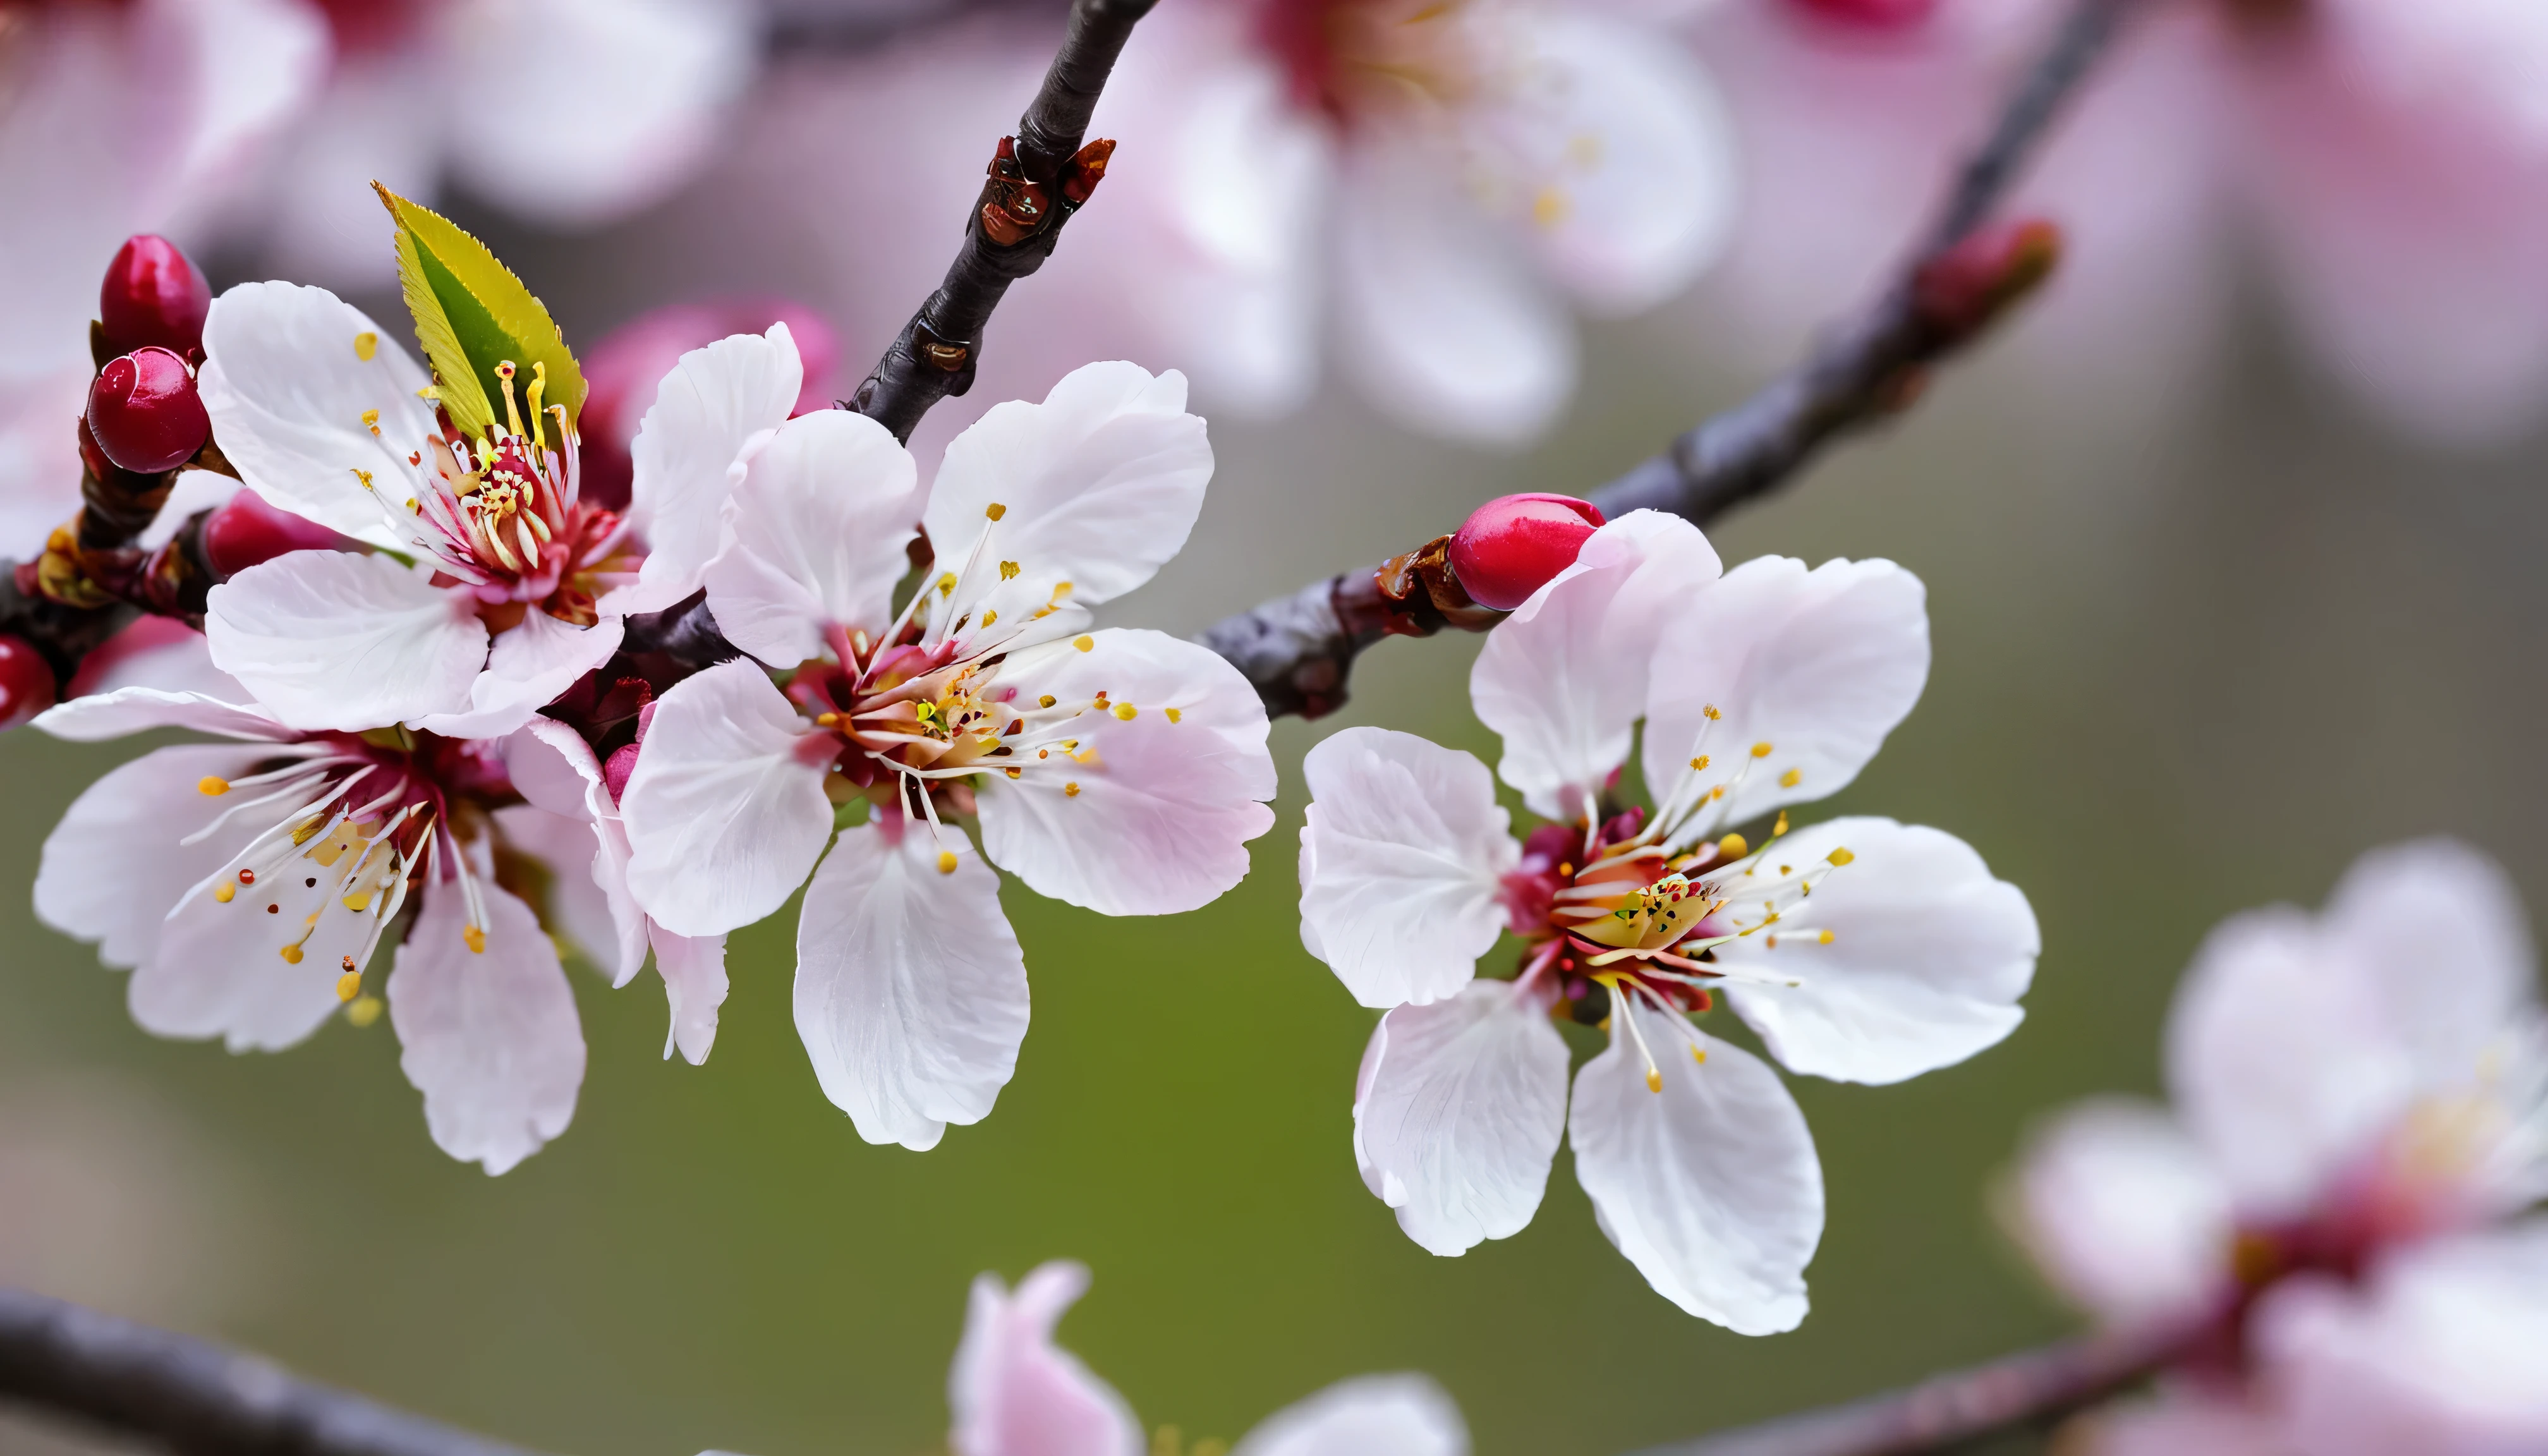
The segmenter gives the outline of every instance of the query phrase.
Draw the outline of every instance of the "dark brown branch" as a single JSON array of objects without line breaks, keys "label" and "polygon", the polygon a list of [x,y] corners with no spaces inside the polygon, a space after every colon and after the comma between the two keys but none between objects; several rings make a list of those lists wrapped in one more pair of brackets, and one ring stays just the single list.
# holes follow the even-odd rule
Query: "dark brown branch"
[{"label": "dark brown branch", "polygon": [[22,1291],[0,1290],[0,1395],[190,1456],[524,1456],[519,1449],[300,1379],[259,1357]]},{"label": "dark brown branch", "polygon": [[1986,1435],[2025,1426],[2042,1426],[2094,1405],[2147,1378],[2203,1336],[2209,1325],[2198,1328],[2166,1327],[2098,1335],[2045,1347],[1834,1408],[1799,1414],[1641,1452],[1636,1456],[1904,1456],[1943,1451]]},{"label": "dark brown branch", "polygon": [[[1823,338],[1802,364],[1742,404],[1682,435],[1665,451],[1590,495],[1609,517],[1642,507],[1669,510],[1707,526],[1733,507],[1789,480],[1828,443],[1896,413],[1917,397],[1928,368],[1967,347],[2042,281],[2057,257],[2057,237],[2048,227],[1997,230],[1988,226],[2010,187],[2138,0],[2079,0],[2002,109],[1990,133],[1959,170],[1921,248],[1872,306]],[[1355,570],[1219,622],[1200,638],[1249,677],[1271,713],[1317,717],[1342,704],[1354,657],[1386,634],[1429,632],[1444,624],[1390,611],[1369,572]]]}]

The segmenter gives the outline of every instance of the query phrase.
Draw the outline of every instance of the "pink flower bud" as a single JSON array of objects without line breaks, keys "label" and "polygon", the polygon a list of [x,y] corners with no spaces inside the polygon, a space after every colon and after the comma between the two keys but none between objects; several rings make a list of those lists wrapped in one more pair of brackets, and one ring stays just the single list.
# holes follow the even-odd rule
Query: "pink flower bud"
[{"label": "pink flower bud", "polygon": [[128,351],[155,345],[183,355],[200,348],[210,302],[209,283],[177,246],[164,237],[146,233],[134,235],[119,250],[106,274],[100,295],[99,319],[111,346]]},{"label": "pink flower bud", "polygon": [[1796,7],[1816,17],[1848,27],[1868,30],[1907,29],[1927,22],[1938,8],[1939,0],[1790,0]]},{"label": "pink flower bud", "polygon": [[1502,497],[1478,508],[1452,537],[1447,556],[1462,586],[1479,605],[1510,611],[1573,562],[1584,540],[1605,520],[1600,511],[1587,500],[1555,494],[1525,494]]},{"label": "pink flower bud", "polygon": [[148,476],[173,469],[191,459],[210,435],[210,423],[191,372],[182,358],[165,347],[144,347],[110,361],[92,384],[85,418],[99,447],[111,462],[125,470]]},{"label": "pink flower bud", "polygon": [[0,634],[0,731],[21,726],[55,703],[56,690],[52,668],[35,648],[17,636]]},{"label": "pink flower bud", "polygon": [[216,572],[226,579],[255,565],[293,551],[351,548],[355,543],[329,528],[270,504],[251,489],[242,487],[205,521],[202,537],[206,557]]},{"label": "pink flower bud", "polygon": [[2063,236],[2057,225],[2037,217],[1986,224],[1923,265],[1912,280],[1913,303],[1927,322],[1960,336],[1974,335],[1993,322],[2013,305],[2038,289],[2057,267],[2063,250]]}]

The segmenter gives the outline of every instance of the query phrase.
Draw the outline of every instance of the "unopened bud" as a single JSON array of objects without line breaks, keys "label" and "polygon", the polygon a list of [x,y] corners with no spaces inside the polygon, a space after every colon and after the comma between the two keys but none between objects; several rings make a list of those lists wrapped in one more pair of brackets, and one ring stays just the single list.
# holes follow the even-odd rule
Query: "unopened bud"
[{"label": "unopened bud", "polygon": [[1939,0],[1789,0],[1795,8],[1820,19],[1855,28],[1873,30],[1907,29],[1927,22],[1939,7]]},{"label": "unopened bud", "polygon": [[1927,323],[1959,337],[1971,337],[1989,326],[2013,305],[2034,292],[2049,277],[2061,259],[2064,241],[2058,226],[2045,219],[2023,219],[1983,226],[1923,265],[1912,280],[1913,304]]},{"label": "unopened bud", "polygon": [[128,471],[148,476],[174,469],[193,457],[210,435],[210,423],[192,373],[182,358],[165,347],[144,347],[110,361],[92,384],[85,417],[98,446],[112,463]]},{"label": "unopened bud", "polygon": [[304,550],[351,549],[356,544],[330,528],[271,505],[251,488],[241,487],[206,520],[201,534],[205,554],[216,573],[226,578],[290,552]]},{"label": "unopened bud", "polygon": [[1584,540],[1605,521],[1600,511],[1589,501],[1555,494],[1519,494],[1501,498],[1480,506],[1451,538],[1447,556],[1460,585],[1478,604],[1500,610],[1514,609],[1574,561]]},{"label": "unopened bud", "polygon": [[18,636],[0,634],[0,731],[21,726],[55,703],[56,687],[51,667],[36,649]]},{"label": "unopened bud", "polygon": [[208,282],[179,248],[164,237],[147,233],[132,236],[117,253],[106,274],[100,294],[99,320],[109,344],[123,352],[155,345],[183,355],[200,348],[211,297]]}]

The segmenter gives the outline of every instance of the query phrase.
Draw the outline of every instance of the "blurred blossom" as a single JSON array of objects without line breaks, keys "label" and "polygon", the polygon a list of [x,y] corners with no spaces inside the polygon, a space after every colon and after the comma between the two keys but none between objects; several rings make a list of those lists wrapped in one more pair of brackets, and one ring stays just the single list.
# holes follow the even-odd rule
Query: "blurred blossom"
[{"label": "blurred blossom", "polygon": [[[1807,1311],[1803,1273],[1823,1230],[1821,1168],[1800,1111],[1767,1063],[1691,1026],[1719,991],[1789,1069],[1844,1081],[1888,1084],[1966,1059],[2015,1031],[2041,940],[2027,899],[1949,834],[1877,818],[1841,818],[1789,833],[1784,809],[1846,787],[1913,706],[1930,667],[1923,586],[1892,563],[1760,558],[1724,575],[1699,530],[1680,518],[1640,510],[1595,530],[1574,563],[1492,631],[1471,678],[1477,713],[1505,743],[1499,774],[1546,823],[1517,845],[1482,763],[1408,734],[1352,727],[1318,745],[1303,766],[1314,798],[1301,838],[1302,939],[1366,1006],[1389,1008],[1366,1050],[1355,1093],[1354,1150],[1366,1181],[1419,1245],[1445,1256],[1520,1230],[1537,1211],[1562,1130],[1603,1230],[1658,1291],[1686,1312],[1753,1335],[1793,1329]],[[1653,814],[1609,800],[1641,717]],[[1568,1084],[1568,1050],[1551,1018],[1606,1028],[1607,1046]],[[1475,962],[1507,929],[1527,943],[1517,978],[1478,979]],[[1730,827],[1776,814],[1758,850]]]},{"label": "blurred blossom", "polygon": [[[2271,4],[2211,0],[2138,17],[2013,203],[2057,219],[2076,245],[2026,347],[2065,387],[2100,393],[2184,389],[2184,363],[2217,345],[2226,314],[2222,278],[2241,227],[2263,244],[2263,270],[2319,362],[2395,426],[2441,444],[2495,444],[2538,421],[2548,399],[2548,8],[2513,0],[2289,0]],[[1938,0],[1925,4],[1846,4],[1831,0],[1728,0],[1696,29],[1700,49],[1728,79],[1752,187],[1728,263],[1713,278],[1707,304],[1764,362],[1784,361],[1807,329],[1864,299],[1929,221],[1942,183],[2066,5],[2050,0]]]},{"label": "blurred blossom", "polygon": [[2235,916],[2208,938],[2176,998],[2164,1044],[2175,1114],[2116,1099],[2064,1113],[2034,1139],[2022,1169],[2011,1214],[2026,1243],[2063,1292],[2111,1322],[2222,1320],[2227,1341],[2189,1361],[2168,1410],[2119,1415],[2108,1428],[2126,1450],[2160,1450],[2151,1431],[2191,1427],[2248,1431],[2250,1445],[2185,1442],[2169,1448],[2342,1453],[2379,1450],[2515,1451],[2548,1443],[2548,1414],[2535,1374],[2548,1366],[2548,1228],[2504,1223],[2548,1193],[2548,1042],[2522,911],[2500,869],[2465,846],[2435,840],[2375,851],[2355,865],[2319,916],[2284,906]]},{"label": "blurred blossom", "polygon": [[[1051,1338],[1058,1320],[1089,1287],[1089,1273],[1080,1264],[1056,1261],[1035,1268],[1012,1292],[993,1274],[979,1275],[971,1290],[965,1328],[948,1382],[954,1421],[948,1444],[956,1456],[1181,1456],[1181,1431],[1165,1426],[1148,1442],[1129,1403]],[[1195,1442],[1192,1452],[1230,1450],[1233,1456],[1468,1456],[1469,1436],[1456,1407],[1440,1388],[1420,1374],[1360,1377],[1338,1383],[1271,1415],[1229,1448],[1211,1440]]]}]

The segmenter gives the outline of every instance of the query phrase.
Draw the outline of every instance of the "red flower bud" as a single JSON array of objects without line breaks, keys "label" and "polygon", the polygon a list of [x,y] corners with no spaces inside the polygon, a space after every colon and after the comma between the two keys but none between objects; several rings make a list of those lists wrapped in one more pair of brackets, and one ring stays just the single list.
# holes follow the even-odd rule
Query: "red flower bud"
[{"label": "red flower bud", "polygon": [[1869,30],[1905,29],[1927,22],[1938,8],[1939,0],[1791,0],[1797,7],[1816,17],[1848,27]]},{"label": "red flower bud", "polygon": [[146,347],[110,361],[92,384],[85,417],[99,447],[114,465],[138,474],[149,475],[171,470],[191,459],[210,436],[210,424],[192,374],[181,357],[163,347]]},{"label": "red flower bud", "polygon": [[215,571],[225,579],[257,564],[294,551],[351,548],[355,543],[329,528],[269,504],[252,489],[242,487],[206,520],[201,536],[206,556]]},{"label": "red flower bud", "polygon": [[1452,537],[1447,556],[1461,585],[1479,605],[1510,611],[1574,561],[1584,540],[1605,521],[1600,510],[1586,500],[1554,494],[1525,494],[1502,497],[1478,508]]},{"label": "red flower bud", "polygon": [[108,270],[101,290],[99,318],[108,341],[116,348],[129,351],[148,346],[162,347],[183,355],[200,348],[211,296],[207,281],[175,244],[155,234],[136,234],[122,246]]},{"label": "red flower bud", "polygon": [[1961,338],[1977,334],[2048,280],[2061,258],[2064,238],[2057,225],[2038,217],[1986,224],[1921,266],[1912,282],[1913,304],[1927,321]]},{"label": "red flower bud", "polygon": [[35,648],[15,635],[0,635],[0,730],[22,726],[55,702],[56,690],[52,668]]}]

